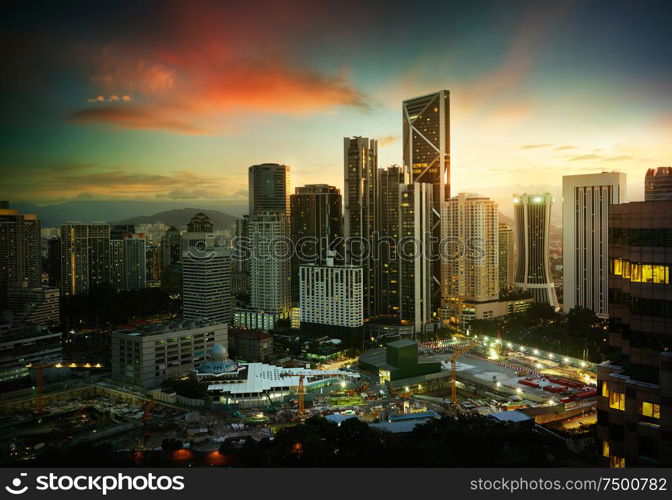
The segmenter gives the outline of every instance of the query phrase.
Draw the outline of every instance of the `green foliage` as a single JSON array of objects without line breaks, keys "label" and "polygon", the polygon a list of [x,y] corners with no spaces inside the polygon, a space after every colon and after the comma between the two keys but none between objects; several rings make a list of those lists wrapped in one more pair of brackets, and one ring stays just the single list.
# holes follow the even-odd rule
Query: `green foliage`
[{"label": "green foliage", "polygon": [[203,399],[207,394],[207,384],[200,383],[193,377],[189,377],[185,379],[171,379],[165,380],[162,384],[163,388],[176,393],[181,396],[194,399]]}]

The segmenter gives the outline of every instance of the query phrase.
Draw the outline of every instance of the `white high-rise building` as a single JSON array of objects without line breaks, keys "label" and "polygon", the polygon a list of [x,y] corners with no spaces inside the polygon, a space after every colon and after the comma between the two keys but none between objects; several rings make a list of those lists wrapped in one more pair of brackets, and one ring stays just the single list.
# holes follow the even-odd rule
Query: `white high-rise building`
[{"label": "white high-rise building", "polygon": [[300,318],[301,324],[307,323],[352,328],[363,326],[363,271],[361,267],[347,265],[341,266],[333,266],[333,259],[328,259],[326,266],[306,265],[300,267],[300,285],[299,289],[300,303]]},{"label": "white high-rise building", "polygon": [[552,196],[548,193],[530,195],[526,194],[514,195],[515,238],[517,249],[516,270],[514,280],[514,287],[519,290],[530,292],[535,301],[551,305],[555,310],[559,309],[555,286],[551,276],[550,261],[550,231]]},{"label": "white high-rise building", "polygon": [[450,309],[450,305],[465,302],[483,302],[497,300],[499,296],[498,249],[498,206],[496,202],[478,194],[468,193],[461,193],[443,203],[441,209],[442,231],[442,242],[450,243],[451,250],[444,255],[442,261],[442,287],[443,307]]},{"label": "white high-rise building", "polygon": [[597,174],[563,176],[563,309],[565,313],[577,306],[585,307],[595,312],[598,317],[604,318],[608,317],[609,266],[608,255],[608,219],[609,205],[623,203],[626,197],[626,174],[618,172],[605,172]]},{"label": "white high-rise building", "polygon": [[289,219],[286,215],[277,213],[264,213],[250,216],[249,231],[252,246],[251,267],[251,307],[259,311],[279,313],[283,319],[288,317],[291,304],[291,257],[292,253],[291,242],[289,238]]}]

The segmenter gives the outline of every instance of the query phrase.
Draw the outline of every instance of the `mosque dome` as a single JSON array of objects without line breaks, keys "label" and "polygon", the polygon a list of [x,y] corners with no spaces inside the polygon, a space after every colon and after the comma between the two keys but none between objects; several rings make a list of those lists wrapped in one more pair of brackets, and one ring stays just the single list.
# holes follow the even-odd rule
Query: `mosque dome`
[{"label": "mosque dome", "polygon": [[227,349],[223,346],[219,344],[216,344],[208,350],[207,356],[207,360],[198,367],[198,372],[202,374],[212,374],[214,375],[228,373],[233,373],[237,372],[239,368],[237,363],[234,361],[229,359]]}]

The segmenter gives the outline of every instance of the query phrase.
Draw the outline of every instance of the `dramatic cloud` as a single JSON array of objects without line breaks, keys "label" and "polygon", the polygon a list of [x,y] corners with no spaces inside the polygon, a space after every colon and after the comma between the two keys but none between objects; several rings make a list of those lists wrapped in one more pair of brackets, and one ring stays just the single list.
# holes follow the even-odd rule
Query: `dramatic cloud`
[{"label": "dramatic cloud", "polygon": [[87,124],[101,122],[115,127],[131,129],[152,130],[162,130],[170,132],[185,134],[207,134],[206,130],[195,125],[177,119],[173,119],[167,114],[159,110],[141,107],[121,106],[93,107],[79,110],[69,115],[69,120],[74,123],[82,123]]}]

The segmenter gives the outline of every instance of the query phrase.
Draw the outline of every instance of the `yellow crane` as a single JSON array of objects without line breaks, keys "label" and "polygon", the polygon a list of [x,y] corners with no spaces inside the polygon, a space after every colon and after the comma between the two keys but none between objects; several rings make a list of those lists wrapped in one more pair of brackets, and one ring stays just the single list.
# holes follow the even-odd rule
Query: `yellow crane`
[{"label": "yellow crane", "polygon": [[457,377],[456,361],[458,357],[477,345],[478,345],[478,341],[472,341],[467,344],[456,348],[449,360],[451,364],[451,402],[453,405],[457,403],[457,389],[456,385]]},{"label": "yellow crane", "polygon": [[284,372],[280,374],[280,377],[293,377],[295,376],[299,378],[299,382],[297,388],[298,404],[297,415],[297,419],[301,420],[301,421],[305,420],[306,415],[305,408],[305,393],[304,382],[305,374],[296,374],[288,372]]}]

